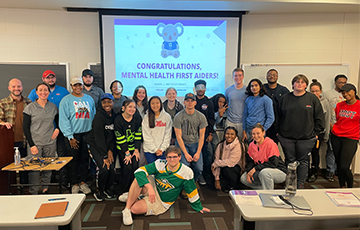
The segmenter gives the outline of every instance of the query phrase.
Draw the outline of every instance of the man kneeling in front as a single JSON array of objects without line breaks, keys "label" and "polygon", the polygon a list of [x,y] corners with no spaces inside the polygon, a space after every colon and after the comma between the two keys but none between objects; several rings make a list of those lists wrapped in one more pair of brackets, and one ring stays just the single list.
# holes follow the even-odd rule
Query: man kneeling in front
[{"label": "man kneeling in front", "polygon": [[[125,208],[122,212],[124,225],[130,225],[133,223],[132,214],[159,215],[165,213],[175,201],[179,195],[183,188],[188,195],[188,199],[193,209],[198,212],[202,213],[211,211],[208,208],[202,207],[200,199],[193,177],[193,171],[187,166],[181,163],[180,164],[181,154],[181,149],[175,146],[170,146],[165,152],[166,160],[159,159],[152,163],[138,168],[135,172],[135,178],[130,188]],[[138,199],[140,194],[144,195],[144,199]]]}]

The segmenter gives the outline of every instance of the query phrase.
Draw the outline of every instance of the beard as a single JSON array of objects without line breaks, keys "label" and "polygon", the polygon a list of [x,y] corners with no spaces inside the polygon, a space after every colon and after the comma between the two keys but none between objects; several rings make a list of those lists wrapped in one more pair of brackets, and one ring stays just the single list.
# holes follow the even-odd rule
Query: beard
[{"label": "beard", "polygon": [[51,89],[55,88],[55,83],[51,84],[48,84]]},{"label": "beard", "polygon": [[[22,95],[22,91],[19,92],[19,93],[16,91],[17,92],[13,91],[12,90],[11,94],[17,97],[17,96],[21,96]],[[19,94],[16,94],[17,93]]]},{"label": "beard", "polygon": [[92,84],[87,84],[84,82],[83,84],[87,87],[90,87],[94,84],[90,83]]}]

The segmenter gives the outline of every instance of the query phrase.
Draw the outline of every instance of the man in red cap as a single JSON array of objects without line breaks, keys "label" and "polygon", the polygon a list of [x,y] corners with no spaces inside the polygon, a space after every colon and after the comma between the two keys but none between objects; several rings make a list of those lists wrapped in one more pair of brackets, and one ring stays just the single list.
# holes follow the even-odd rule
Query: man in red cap
[{"label": "man in red cap", "polygon": [[[43,82],[49,85],[50,87],[50,93],[48,97],[48,100],[53,103],[59,108],[59,106],[61,99],[65,96],[69,94],[68,90],[63,87],[56,85],[56,76],[54,72],[50,70],[47,70],[43,72],[42,77]],[[30,93],[28,97],[31,101],[35,101],[38,97],[34,88]]]}]

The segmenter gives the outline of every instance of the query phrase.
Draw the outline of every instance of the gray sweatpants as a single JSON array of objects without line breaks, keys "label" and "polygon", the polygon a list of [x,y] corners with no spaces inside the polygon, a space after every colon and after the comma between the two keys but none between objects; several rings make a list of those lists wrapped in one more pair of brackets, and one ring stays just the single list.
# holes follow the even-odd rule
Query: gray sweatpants
[{"label": "gray sweatpants", "polygon": [[[32,156],[33,157],[37,158],[38,157],[55,157],[56,146],[56,142],[52,143],[54,144],[46,145],[35,145],[38,149],[38,154],[33,156],[30,150],[30,146],[28,144],[28,157]],[[29,183],[32,184],[40,184],[40,174],[41,172],[42,183],[48,184],[51,180],[52,171],[32,171],[30,172],[29,173]],[[32,194],[38,194],[39,188],[41,186],[30,186],[29,191]],[[48,189],[48,185],[44,185],[42,189]]]}]

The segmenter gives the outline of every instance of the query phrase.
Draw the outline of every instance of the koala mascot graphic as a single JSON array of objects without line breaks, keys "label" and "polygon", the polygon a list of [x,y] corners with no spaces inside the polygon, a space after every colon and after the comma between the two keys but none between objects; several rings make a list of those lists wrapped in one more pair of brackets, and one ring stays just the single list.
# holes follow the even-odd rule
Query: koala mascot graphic
[{"label": "koala mascot graphic", "polygon": [[183,34],[184,30],[182,23],[179,22],[174,25],[173,24],[169,24],[165,25],[164,23],[159,23],[157,26],[157,34],[161,37],[162,37],[164,41],[162,45],[161,55],[164,59],[165,58],[171,55],[175,58],[178,58],[180,55],[178,42],[176,40]]}]

